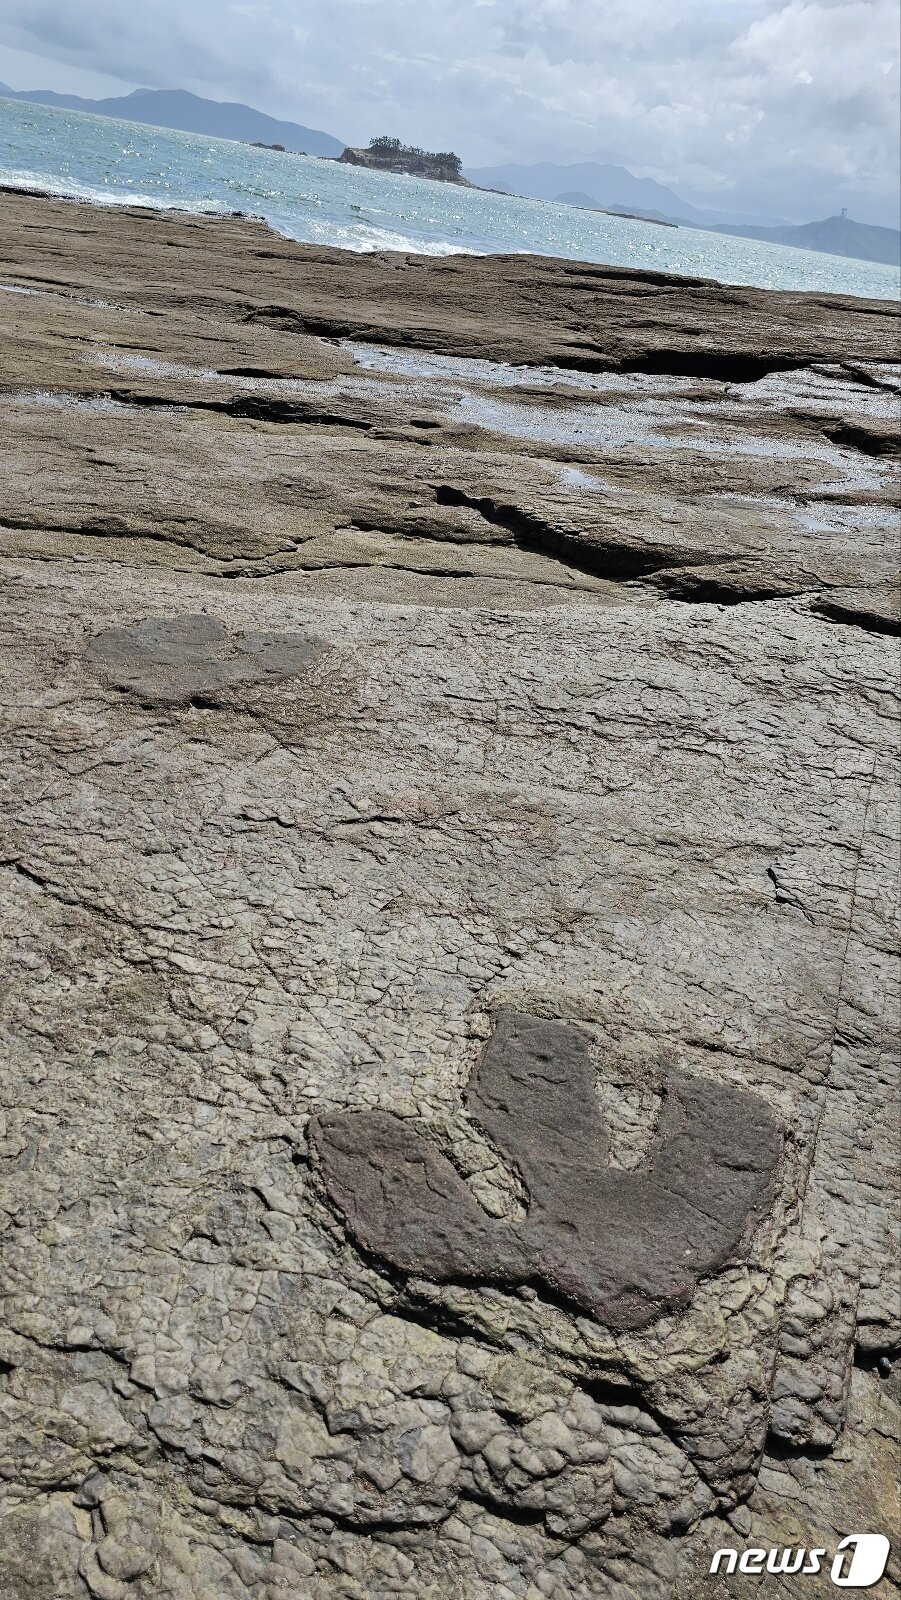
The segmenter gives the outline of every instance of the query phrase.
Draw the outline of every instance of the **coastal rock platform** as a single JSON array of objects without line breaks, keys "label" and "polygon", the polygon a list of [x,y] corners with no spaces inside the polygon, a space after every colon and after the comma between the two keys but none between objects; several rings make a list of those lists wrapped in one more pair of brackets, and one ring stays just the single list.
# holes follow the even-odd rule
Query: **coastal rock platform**
[{"label": "coastal rock platform", "polygon": [[[0,1263],[0,1593],[4,1600],[671,1600],[832,1593],[828,1567],[843,1536],[897,1527],[899,1372],[897,999],[898,321],[890,303],[758,291],[535,257],[357,256],[290,243],[251,220],[163,214],[0,193],[2,656]],[[821,1577],[708,1575],[717,1549],[823,1549]],[[897,1548],[875,1597],[900,1592]]]}]

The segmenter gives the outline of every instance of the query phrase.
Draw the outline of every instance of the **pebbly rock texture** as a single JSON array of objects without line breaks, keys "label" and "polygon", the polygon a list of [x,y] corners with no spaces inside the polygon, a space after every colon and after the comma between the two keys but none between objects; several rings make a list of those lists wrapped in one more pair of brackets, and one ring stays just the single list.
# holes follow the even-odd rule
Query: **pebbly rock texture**
[{"label": "pebbly rock texture", "polygon": [[[897,354],[891,305],[720,288],[562,262],[356,258],[291,245],[246,220],[182,219],[0,195],[2,650],[0,1293],[0,1594],[13,1600],[443,1600],[702,1600],[760,1593],[759,1578],[707,1574],[716,1549],[834,1547],[849,1532],[895,1530],[898,1420],[897,1122]],[[765,1592],[793,1598],[801,1580],[771,1573]],[[898,1594],[897,1552],[873,1595]],[[826,1566],[802,1593],[833,1593]]]}]

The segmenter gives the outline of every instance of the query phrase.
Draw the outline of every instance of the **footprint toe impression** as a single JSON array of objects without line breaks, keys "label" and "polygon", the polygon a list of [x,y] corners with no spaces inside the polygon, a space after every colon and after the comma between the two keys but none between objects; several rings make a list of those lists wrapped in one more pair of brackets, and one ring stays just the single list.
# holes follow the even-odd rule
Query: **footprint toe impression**
[{"label": "footprint toe impression", "polygon": [[597,1101],[587,1039],[576,1027],[510,1011],[502,1015],[464,1094],[467,1110],[522,1180],[528,1195],[527,1216],[517,1223],[498,1222],[484,1213],[450,1161],[399,1117],[380,1112],[340,1113],[318,1119],[310,1126],[326,1189],[358,1246],[397,1269],[436,1281],[535,1286],[565,1300],[614,1329],[636,1329],[688,1303],[699,1279],[723,1268],[771,1205],[783,1139],[776,1120],[760,1096],[704,1079],[670,1078],[666,1085],[656,1138],[642,1169],[626,1171],[610,1167],[608,1130]]}]

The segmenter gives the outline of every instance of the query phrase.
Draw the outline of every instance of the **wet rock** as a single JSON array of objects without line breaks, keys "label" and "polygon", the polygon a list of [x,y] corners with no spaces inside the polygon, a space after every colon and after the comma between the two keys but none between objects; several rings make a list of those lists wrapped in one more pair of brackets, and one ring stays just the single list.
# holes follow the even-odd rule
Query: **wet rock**
[{"label": "wet rock", "polygon": [[[126,207],[91,215],[90,226],[70,204],[7,193],[3,196],[6,275],[31,287],[42,283],[29,221],[40,213],[45,239],[56,254],[65,253],[67,282],[94,296],[104,292],[119,304],[158,306],[174,299],[195,317],[231,310],[235,322],[258,334],[273,330],[400,344],[431,351],[595,371],[608,367],[741,383],[817,362],[880,363],[891,348],[898,311],[890,301],[864,302],[847,296],[781,293],[592,263],[526,256],[440,258],[379,252],[357,256],[332,248],[296,245],[249,219],[196,218],[180,232],[177,280],[172,288],[171,218]],[[148,279],[147,264],[160,259],[162,285]]]}]

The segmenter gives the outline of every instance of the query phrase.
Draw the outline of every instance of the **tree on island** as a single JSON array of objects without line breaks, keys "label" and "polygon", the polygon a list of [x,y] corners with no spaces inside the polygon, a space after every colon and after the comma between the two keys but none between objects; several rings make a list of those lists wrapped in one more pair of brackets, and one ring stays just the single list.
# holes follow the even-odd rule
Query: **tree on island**
[{"label": "tree on island", "polygon": [[418,147],[404,145],[400,139],[389,136],[378,136],[370,140],[369,150],[373,155],[399,159],[419,158],[433,162],[451,170],[455,175],[459,175],[462,167],[462,159],[453,152],[428,152]]}]

